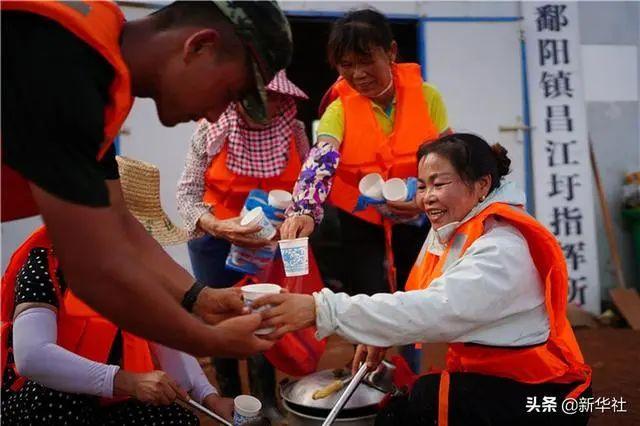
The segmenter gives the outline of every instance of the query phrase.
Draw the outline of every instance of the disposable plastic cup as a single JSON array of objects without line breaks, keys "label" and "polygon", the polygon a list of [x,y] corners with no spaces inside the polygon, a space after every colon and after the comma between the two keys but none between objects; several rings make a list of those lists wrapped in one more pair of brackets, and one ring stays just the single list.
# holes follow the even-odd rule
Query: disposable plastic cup
[{"label": "disposable plastic cup", "polygon": [[279,241],[279,245],[285,270],[285,275],[288,277],[307,275],[309,272],[308,241],[307,236],[302,238],[292,239]]},{"label": "disposable plastic cup", "polygon": [[408,193],[408,189],[406,184],[403,179],[399,178],[392,178],[384,183],[382,192],[385,200],[390,201],[405,201],[407,197]]},{"label": "disposable plastic cup", "polygon": [[271,240],[276,234],[276,228],[272,224],[263,211],[262,207],[257,207],[247,212],[242,218],[240,223],[244,226],[258,225],[262,227],[262,229],[250,235],[252,238]]},{"label": "disposable plastic cup", "polygon": [[[281,292],[281,288],[278,284],[264,283],[245,285],[241,289],[245,305],[251,309],[252,303],[259,298],[269,294],[278,294]],[[261,335],[269,334],[276,329],[272,327],[258,329],[254,334]],[[267,305],[251,311],[258,312],[268,309],[271,305]]]},{"label": "disposable plastic cup", "polygon": [[276,189],[277,190],[271,190],[268,195],[268,201],[269,205],[278,209],[283,210],[289,207],[292,201],[292,194],[288,191]]},{"label": "disposable plastic cup", "polygon": [[234,426],[240,426],[259,419],[262,403],[256,398],[250,395],[240,395],[234,398],[234,415],[233,422]]},{"label": "disposable plastic cup", "polygon": [[359,185],[359,190],[361,194],[373,199],[379,200],[383,200],[383,192],[384,180],[380,174],[376,173],[371,173],[366,175],[360,180]]}]

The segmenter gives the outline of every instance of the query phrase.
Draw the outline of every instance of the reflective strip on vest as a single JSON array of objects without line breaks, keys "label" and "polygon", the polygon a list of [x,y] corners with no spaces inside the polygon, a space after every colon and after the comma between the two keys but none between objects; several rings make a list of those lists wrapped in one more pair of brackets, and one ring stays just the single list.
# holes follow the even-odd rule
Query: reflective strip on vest
[{"label": "reflective strip on vest", "polygon": [[80,1],[75,1],[59,0],[59,4],[60,3],[69,7],[75,10],[81,14],[86,16],[87,15],[88,15],[91,10],[91,5],[87,3]]}]

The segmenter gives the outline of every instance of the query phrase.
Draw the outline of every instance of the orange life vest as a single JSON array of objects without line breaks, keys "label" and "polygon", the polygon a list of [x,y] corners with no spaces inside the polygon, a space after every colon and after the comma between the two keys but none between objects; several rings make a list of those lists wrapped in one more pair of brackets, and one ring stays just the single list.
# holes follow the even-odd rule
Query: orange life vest
[{"label": "orange life vest", "polygon": [[223,219],[237,217],[240,213],[249,192],[254,189],[260,189],[268,191],[275,189],[280,189],[292,192],[302,165],[296,146],[295,136],[291,136],[288,165],[280,175],[269,178],[257,178],[238,175],[229,170],[226,164],[228,149],[226,143],[210,164],[205,173],[205,187],[204,202],[213,205],[216,218]]},{"label": "orange life vest", "polygon": [[340,163],[336,171],[329,199],[332,204],[341,209],[373,224],[382,224],[381,215],[372,207],[356,213],[352,213],[359,195],[358,184],[361,178],[367,174],[376,172],[381,174],[385,180],[394,177],[406,178],[417,174],[416,152],[419,146],[426,141],[437,139],[439,134],[430,116],[423,94],[423,82],[418,64],[395,64],[392,69],[396,95],[395,121],[391,135],[385,135],[376,120],[371,100],[350,87],[344,79],[337,81],[333,87],[338,94],[343,104],[345,124],[344,137],[340,147],[341,155]]},{"label": "orange life vest", "polygon": [[[57,314],[57,344],[76,354],[100,363],[106,363],[118,331],[116,326],[86,305],[69,289],[62,292],[57,278],[59,269],[58,261],[52,252],[52,245],[45,227],[40,227],[13,254],[2,278],[1,290],[2,350],[2,373],[6,367],[9,337],[11,333],[15,305],[15,284],[18,273],[26,262],[32,249],[43,248],[49,251],[49,276],[52,280],[60,303]],[[154,367],[148,342],[126,331],[122,331],[123,354],[122,367],[125,371],[144,372],[153,371]],[[25,378],[19,376],[12,387],[15,391],[24,383]]]},{"label": "orange life vest", "polygon": [[[23,11],[43,16],[57,22],[93,48],[108,61],[114,70],[114,78],[109,89],[109,101],[104,110],[104,139],[96,158],[101,159],[113,142],[129,112],[133,102],[131,91],[130,73],[121,55],[119,39],[125,19],[123,14],[117,5],[110,1],[26,1],[5,0],[0,3],[1,11]],[[32,197],[26,180],[19,174],[2,163],[2,222],[35,215],[39,212]]]},{"label": "orange life vest", "polygon": [[441,275],[446,266],[462,256],[469,246],[484,233],[484,225],[487,218],[492,216],[501,218],[517,228],[526,240],[535,265],[543,281],[546,310],[549,316],[550,334],[546,343],[525,348],[504,348],[458,343],[449,344],[446,362],[446,370],[441,378],[440,397],[440,425],[446,425],[449,372],[468,372],[507,378],[529,384],[552,383],[581,383],[569,396],[574,397],[586,389],[591,381],[591,368],[586,364],[566,315],[568,288],[568,276],[564,255],[555,237],[541,224],[519,208],[501,203],[494,203],[458,228],[451,237],[443,256],[437,256],[427,252],[421,253],[406,283],[406,291],[426,289],[433,280]]}]

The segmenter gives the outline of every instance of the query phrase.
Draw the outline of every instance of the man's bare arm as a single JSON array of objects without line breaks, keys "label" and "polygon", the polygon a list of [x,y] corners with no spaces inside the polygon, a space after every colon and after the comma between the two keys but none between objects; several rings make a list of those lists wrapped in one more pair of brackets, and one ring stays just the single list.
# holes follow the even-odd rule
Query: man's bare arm
[{"label": "man's bare arm", "polygon": [[[99,312],[120,326],[144,337],[193,354],[229,354],[242,355],[266,349],[271,345],[267,342],[256,338],[253,333],[259,326],[259,317],[229,320],[216,327],[208,326],[185,311],[167,289],[173,287],[185,289],[191,285],[189,274],[174,264],[174,268],[160,267],[156,264],[148,264],[148,256],[141,253],[147,247],[134,244],[127,234],[130,212],[114,205],[103,208],[94,208],[70,203],[53,196],[32,184],[32,193],[40,209],[70,287],[78,296]],[[164,251],[165,260],[161,265],[173,262]],[[149,247],[155,244],[151,236],[147,235]],[[230,347],[229,339],[236,340],[236,347]]]},{"label": "man's bare arm", "polygon": [[[122,192],[120,180],[106,180],[110,195],[110,201],[112,208],[120,213],[125,232],[130,241],[137,249],[140,262],[151,265],[158,271],[168,278],[160,282],[176,301],[181,301],[185,293],[194,282],[194,278],[170,257],[158,242],[153,238],[149,238],[149,233],[135,217],[129,213]],[[240,297],[239,289],[219,290],[207,288],[199,293],[199,295],[194,306],[194,312],[207,322],[214,323],[225,317],[242,314],[244,306]]]},{"label": "man's bare arm", "polygon": [[190,287],[193,283],[193,279],[191,275],[179,265],[171,259],[158,242],[153,238],[149,238],[149,235],[142,225],[127,209],[122,192],[121,185],[119,180],[107,180],[106,183],[109,189],[111,210],[115,212],[118,216],[126,237],[129,242],[138,248],[138,262],[146,261],[157,270],[162,270],[163,274],[167,276],[166,282],[157,282],[162,285],[170,292],[174,299],[179,300]]}]

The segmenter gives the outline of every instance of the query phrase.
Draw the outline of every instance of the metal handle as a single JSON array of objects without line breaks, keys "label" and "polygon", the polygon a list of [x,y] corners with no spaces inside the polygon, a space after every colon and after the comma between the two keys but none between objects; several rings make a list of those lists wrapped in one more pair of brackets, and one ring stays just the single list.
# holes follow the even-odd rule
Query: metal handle
[{"label": "metal handle", "polygon": [[498,128],[499,132],[515,132],[524,131],[522,132],[530,131],[534,128],[526,125],[525,125],[523,121],[521,116],[517,116],[516,119],[516,124],[514,125],[500,125]]},{"label": "metal handle", "polygon": [[334,421],[338,414],[347,402],[366,374],[368,369],[367,368],[367,364],[363,363],[359,368],[353,378],[340,397],[322,425],[323,426],[327,426],[332,425]]},{"label": "metal handle", "polygon": [[514,125],[508,126],[503,125],[499,126],[499,132],[511,132],[524,131],[528,131],[532,129],[532,127],[523,125],[524,124],[518,124]]},{"label": "metal handle", "polygon": [[188,404],[205,414],[218,421],[226,426],[233,426],[233,424],[225,419],[214,412],[208,409],[202,405],[198,403],[192,399],[188,399]]}]

